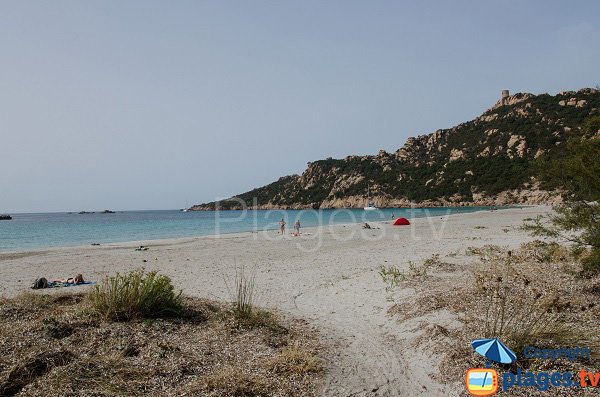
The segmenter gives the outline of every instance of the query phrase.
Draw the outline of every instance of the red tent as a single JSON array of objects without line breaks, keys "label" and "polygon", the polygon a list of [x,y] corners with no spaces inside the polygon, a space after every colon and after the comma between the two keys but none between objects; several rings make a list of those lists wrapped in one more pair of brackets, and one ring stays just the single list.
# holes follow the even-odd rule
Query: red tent
[{"label": "red tent", "polygon": [[395,220],[393,224],[394,225],[398,226],[399,225],[410,225],[410,223],[408,219],[401,217]]}]

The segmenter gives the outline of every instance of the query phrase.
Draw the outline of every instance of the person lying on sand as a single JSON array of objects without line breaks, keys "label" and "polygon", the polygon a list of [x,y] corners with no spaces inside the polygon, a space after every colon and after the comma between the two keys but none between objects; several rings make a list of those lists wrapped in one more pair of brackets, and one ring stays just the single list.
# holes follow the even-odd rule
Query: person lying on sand
[{"label": "person lying on sand", "polygon": [[66,279],[58,279],[51,281],[54,283],[73,284],[81,284],[85,282],[83,278],[82,274],[79,274],[75,277],[70,277]]},{"label": "person lying on sand", "polygon": [[49,282],[46,278],[42,277],[37,279],[31,287],[33,289],[40,289],[57,287],[61,286],[78,285],[86,283],[81,274],[79,274],[75,277],[70,277],[66,279],[59,279],[53,280]]},{"label": "person lying on sand", "polygon": [[381,229],[378,227],[373,227],[371,226],[367,223],[366,223],[361,227],[364,229],[371,229],[369,230]]}]

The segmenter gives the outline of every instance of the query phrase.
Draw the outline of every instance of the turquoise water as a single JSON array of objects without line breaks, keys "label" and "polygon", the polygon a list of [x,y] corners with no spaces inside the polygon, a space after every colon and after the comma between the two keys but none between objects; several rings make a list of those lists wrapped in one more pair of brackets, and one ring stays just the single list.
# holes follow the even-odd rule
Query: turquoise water
[{"label": "turquoise water", "polygon": [[198,212],[183,212],[175,210],[143,211],[129,211],[110,214],[47,213],[27,214],[12,214],[13,220],[0,222],[0,251],[18,251],[51,247],[87,245],[94,243],[104,243],[200,236],[277,229],[279,220],[284,217],[290,231],[298,218],[304,228],[321,225],[378,221],[391,219],[392,213],[396,217],[416,218],[420,217],[472,212],[487,209],[486,207],[467,207],[462,208],[394,209],[385,209],[373,211],[364,211],[360,209],[325,210],[281,210]]}]

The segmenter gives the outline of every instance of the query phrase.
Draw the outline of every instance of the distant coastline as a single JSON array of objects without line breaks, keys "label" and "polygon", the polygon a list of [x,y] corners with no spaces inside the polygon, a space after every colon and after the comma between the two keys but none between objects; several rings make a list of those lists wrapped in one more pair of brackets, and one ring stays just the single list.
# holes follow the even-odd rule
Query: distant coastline
[{"label": "distant coastline", "polygon": [[[429,200],[417,202],[412,202],[408,200],[376,197],[372,199],[378,208],[385,209],[437,208],[487,207],[555,205],[561,202],[561,197],[553,193],[540,191],[529,191],[521,190],[504,194],[497,197],[482,197],[474,201]],[[301,204],[284,205],[276,204],[248,205],[242,206],[236,198],[227,199],[221,201],[195,205],[189,208],[188,211],[243,210],[293,210],[362,209],[366,200],[358,195],[325,203],[320,206]]]}]

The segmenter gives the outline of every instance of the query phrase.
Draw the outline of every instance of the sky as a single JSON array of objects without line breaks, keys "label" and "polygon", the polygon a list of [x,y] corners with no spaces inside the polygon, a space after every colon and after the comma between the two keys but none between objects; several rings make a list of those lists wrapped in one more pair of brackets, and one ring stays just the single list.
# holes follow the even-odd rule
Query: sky
[{"label": "sky", "polygon": [[271,182],[287,174],[301,174],[310,160],[398,150],[408,137],[425,134],[475,118],[496,102],[503,88],[513,92],[554,93],[599,85],[600,1],[375,1],[329,0],[277,1],[122,1],[0,1],[0,6],[0,213],[96,210],[175,209],[227,197]]}]

